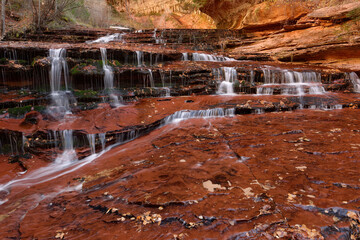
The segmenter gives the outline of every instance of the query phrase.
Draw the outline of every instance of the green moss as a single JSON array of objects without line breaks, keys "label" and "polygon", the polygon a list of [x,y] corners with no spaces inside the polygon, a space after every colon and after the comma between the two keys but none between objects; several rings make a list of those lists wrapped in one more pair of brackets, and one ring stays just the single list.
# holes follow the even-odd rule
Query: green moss
[{"label": "green moss", "polygon": [[151,11],[150,16],[160,16],[163,14],[159,12],[152,12]]},{"label": "green moss", "polygon": [[348,13],[347,14],[346,16],[351,19],[354,20],[360,20],[360,7],[355,9],[354,9]]},{"label": "green moss", "polygon": [[122,64],[117,60],[115,60],[111,63],[115,66],[122,66]]},{"label": "green moss", "polygon": [[25,66],[29,63],[25,60],[17,60],[16,62],[21,65]]},{"label": "green moss", "polygon": [[198,8],[200,8],[204,6],[205,6],[205,5],[207,2],[207,0],[193,0],[194,5]]},{"label": "green moss", "polygon": [[74,95],[78,98],[88,98],[95,97],[99,94],[98,93],[97,91],[89,90],[75,90]]},{"label": "green moss", "polygon": [[23,117],[24,115],[32,110],[32,107],[35,111],[42,112],[47,108],[44,106],[36,106],[34,107],[29,105],[29,106],[18,107],[14,108],[10,108],[9,107],[8,112],[11,118],[12,117],[16,118],[20,117]]},{"label": "green moss", "polygon": [[73,75],[81,74],[83,72],[79,69],[79,65],[74,66],[70,71],[70,74]]},{"label": "green moss", "polygon": [[32,107],[30,106],[26,106],[22,107],[10,108],[9,107],[8,112],[11,118],[12,117],[20,117],[24,115],[28,112],[30,112]]},{"label": "green moss", "polygon": [[39,56],[36,56],[33,60],[31,64],[32,67],[34,67],[38,60],[44,57]]},{"label": "green moss", "polygon": [[8,59],[4,58],[0,58],[0,64],[7,64],[8,63]]}]

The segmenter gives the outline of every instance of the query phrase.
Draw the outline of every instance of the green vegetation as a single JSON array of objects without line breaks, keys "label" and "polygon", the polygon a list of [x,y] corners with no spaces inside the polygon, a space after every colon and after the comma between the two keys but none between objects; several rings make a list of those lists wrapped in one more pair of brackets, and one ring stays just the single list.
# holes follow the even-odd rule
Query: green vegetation
[{"label": "green vegetation", "polygon": [[69,22],[85,26],[90,27],[91,27],[91,24],[89,22],[90,16],[91,18],[90,14],[84,4],[84,0],[78,0],[77,2],[72,4],[69,11],[65,12],[64,17],[63,15],[62,20],[65,22]]},{"label": "green vegetation", "polygon": [[358,8],[357,8],[349,12],[346,16],[351,19],[354,20],[360,20],[360,7]]},{"label": "green vegetation", "polygon": [[30,105],[21,107],[10,108],[7,110],[10,116],[10,117],[17,118],[22,117],[27,113],[33,110],[40,112],[42,112],[47,108],[44,106],[31,106]]},{"label": "green vegetation", "polygon": [[200,8],[204,6],[205,6],[205,5],[207,2],[207,0],[193,0],[194,5],[198,8]]},{"label": "green vegetation", "polygon": [[[76,65],[71,69],[70,68],[70,73],[71,75],[84,74],[98,74],[102,73],[103,69],[103,64],[102,60],[101,60],[88,59],[83,62]],[[115,68],[116,67],[120,67],[124,65],[117,60],[108,60],[107,63],[109,65]]]},{"label": "green vegetation", "polygon": [[8,59],[6,58],[0,58],[0,64],[7,64],[8,63]]},{"label": "green vegetation", "polygon": [[71,70],[70,68],[70,74],[73,75],[81,74],[82,72],[79,65],[74,66]]},{"label": "green vegetation", "polygon": [[75,89],[74,94],[77,98],[89,98],[96,97],[98,94],[98,92],[93,90],[76,90]]},{"label": "green vegetation", "polygon": [[34,67],[38,60],[44,58],[40,56],[36,56],[33,60],[31,64],[32,67]]}]

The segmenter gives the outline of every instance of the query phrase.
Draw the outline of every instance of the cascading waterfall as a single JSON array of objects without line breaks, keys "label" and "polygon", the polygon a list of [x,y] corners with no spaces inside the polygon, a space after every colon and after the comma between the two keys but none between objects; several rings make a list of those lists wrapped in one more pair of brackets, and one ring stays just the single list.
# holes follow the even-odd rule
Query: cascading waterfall
[{"label": "cascading waterfall", "polygon": [[98,140],[100,143],[103,151],[105,150],[106,142],[106,133],[98,133],[100,134],[87,134],[87,138],[89,143],[89,147],[91,151],[91,154],[95,154],[96,152],[96,136],[98,135]]},{"label": "cascading waterfall", "polygon": [[141,51],[136,51],[137,59],[137,65],[138,67],[142,67],[143,65],[143,52]]},{"label": "cascading waterfall", "polygon": [[102,37],[101,37],[97,39],[98,40],[90,41],[85,42],[89,44],[96,43],[107,43],[113,41],[120,41],[124,43],[126,42],[124,41],[123,36],[127,33],[114,33],[116,34],[109,35]]},{"label": "cascading waterfall", "polygon": [[155,41],[156,44],[161,44],[165,43],[164,39],[160,36],[159,38],[157,35],[157,29],[155,28],[153,33],[153,37]]},{"label": "cascading waterfall", "polygon": [[106,48],[100,48],[103,66],[104,76],[104,90],[107,91],[108,91],[110,100],[116,108],[122,105],[119,100],[118,95],[117,97],[114,93],[114,75],[112,67],[109,65],[108,64],[107,56],[107,52]]},{"label": "cascading waterfall", "polygon": [[99,134],[99,139],[101,143],[102,149],[104,151],[106,143],[106,133],[99,133],[98,136]]},{"label": "cascading waterfall", "polygon": [[170,88],[166,87],[164,87],[165,91],[165,97],[171,97],[171,92]]},{"label": "cascading waterfall", "polygon": [[171,115],[165,118],[163,121],[165,125],[167,124],[179,122],[183,120],[189,119],[200,118],[208,118],[223,117],[227,116],[229,117],[233,117],[235,113],[235,109],[233,108],[228,109],[218,108],[214,108],[216,109],[198,110],[184,110],[178,111]]},{"label": "cascading waterfall", "polygon": [[288,70],[278,70],[262,69],[264,77],[264,84],[257,88],[257,95],[272,95],[276,92],[285,95],[298,95],[300,96],[306,94],[321,94],[325,93],[325,89],[323,87],[321,83],[321,75],[315,72],[299,72]]},{"label": "cascading waterfall", "polygon": [[182,53],[182,61],[189,61],[188,54],[189,53]]},{"label": "cascading waterfall", "polygon": [[255,74],[254,70],[251,70],[250,75],[250,81],[251,85],[254,85],[255,79]]},{"label": "cascading waterfall", "polygon": [[233,67],[222,67],[220,70],[220,74],[222,73],[224,77],[224,81],[221,81],[221,82],[218,87],[217,93],[220,94],[234,94],[234,86],[233,88],[234,83],[237,79],[237,72],[235,68]]},{"label": "cascading waterfall", "polygon": [[76,152],[74,148],[73,141],[73,131],[71,130],[62,130],[61,132],[60,130],[60,135],[62,143],[63,149],[63,153],[55,159],[55,163],[58,164],[69,164],[73,162],[73,161],[77,159]]},{"label": "cascading waterfall", "polygon": [[105,48],[100,48],[102,60],[103,65],[104,77],[104,86],[105,90],[112,90],[114,87],[113,81],[114,77],[114,74],[111,66],[108,65],[107,54],[107,49]]},{"label": "cascading waterfall", "polygon": [[91,149],[91,154],[95,154],[96,152],[96,146],[95,142],[96,138],[96,134],[87,134],[87,138],[89,143],[90,151]]},{"label": "cascading waterfall", "polygon": [[159,71],[162,84],[162,87],[165,91],[165,97],[169,97],[171,96],[171,92],[169,87],[166,87],[166,76],[165,71],[161,70]]},{"label": "cascading waterfall", "polygon": [[231,61],[235,61],[235,59],[221,56],[217,56],[209,54],[201,53],[192,53],[192,60],[195,61],[211,61],[216,62]]},{"label": "cascading waterfall", "polygon": [[352,83],[354,88],[354,92],[359,93],[360,93],[360,79],[356,73],[355,72],[351,72],[349,75],[349,77]]},{"label": "cascading waterfall", "polygon": [[[71,92],[68,89],[68,79],[69,73],[67,64],[66,59],[66,50],[62,48],[58,49],[49,49],[49,56],[51,60],[50,81],[51,94],[50,95],[52,100],[52,104],[48,108],[50,114],[56,117],[62,116],[66,114],[71,114],[70,105],[70,97],[72,98]],[[61,83],[64,79],[65,91],[61,90]]]},{"label": "cascading waterfall", "polygon": [[162,84],[162,87],[165,88],[165,72],[163,70],[159,70],[159,72]]},{"label": "cascading waterfall", "polygon": [[148,69],[149,75],[150,87],[153,88],[155,87],[154,80],[153,76],[152,71],[151,69]]}]

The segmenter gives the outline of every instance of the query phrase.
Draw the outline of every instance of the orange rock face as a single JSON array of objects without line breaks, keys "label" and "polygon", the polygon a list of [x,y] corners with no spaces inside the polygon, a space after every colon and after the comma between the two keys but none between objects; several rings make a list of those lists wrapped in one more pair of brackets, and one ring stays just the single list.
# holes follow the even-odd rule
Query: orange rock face
[{"label": "orange rock face", "polygon": [[[2,219],[1,231],[3,237],[37,238],[41,239],[63,236],[67,238],[121,238],[136,239],[201,238],[278,238],[299,237],[305,239],[337,238],[348,234],[356,236],[358,217],[356,198],[358,194],[358,161],[359,123],[356,108],[330,111],[301,110],[287,113],[268,113],[260,115],[248,115],[205,120],[201,119],[187,120],[162,127],[145,136],[110,150],[77,170],[42,183],[33,181],[27,188],[28,181],[24,181],[24,186],[14,184],[1,209]],[[345,229],[347,233],[334,229]]]},{"label": "orange rock face", "polygon": [[[0,239],[356,239],[360,238],[359,181],[360,121],[359,117],[360,85],[359,73],[352,70],[314,65],[281,63],[269,60],[277,56],[286,62],[286,56],[280,50],[297,52],[291,59],[300,61],[300,53],[333,47],[336,41],[326,34],[337,31],[340,26],[325,27],[320,24],[299,30],[290,29],[275,33],[267,38],[250,38],[238,31],[218,30],[176,30],[129,32],[112,36],[114,41],[109,43],[94,42],[97,31],[91,32],[79,42],[73,40],[85,33],[80,31],[67,42],[61,36],[45,31],[40,37],[53,36],[54,43],[29,41],[5,42],[0,44],[0,53],[16,52],[24,60],[11,60],[25,65],[20,72],[13,69],[7,58],[2,59],[2,82],[0,128]],[[270,61],[238,61],[229,57],[226,46],[229,42],[233,47],[232,55],[242,60],[251,54]],[[314,46],[310,34],[317,40],[324,38],[330,46]],[[347,44],[349,54],[356,54],[351,50],[357,43]],[[330,61],[330,53],[319,56]],[[349,57],[343,58],[354,64]],[[300,21],[310,21],[308,17]]]}]

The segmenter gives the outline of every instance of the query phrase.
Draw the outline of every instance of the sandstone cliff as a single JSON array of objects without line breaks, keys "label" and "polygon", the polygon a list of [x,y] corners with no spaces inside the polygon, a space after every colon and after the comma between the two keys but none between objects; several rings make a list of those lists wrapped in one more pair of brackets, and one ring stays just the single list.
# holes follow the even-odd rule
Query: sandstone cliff
[{"label": "sandstone cliff", "polygon": [[212,29],[217,28],[212,18],[199,10],[200,5],[196,4],[193,0],[176,1],[170,0],[139,0],[135,1],[113,0],[107,0],[109,4],[113,6],[119,13],[123,14],[132,21],[131,26],[135,21],[139,28],[181,28],[204,29]]}]

